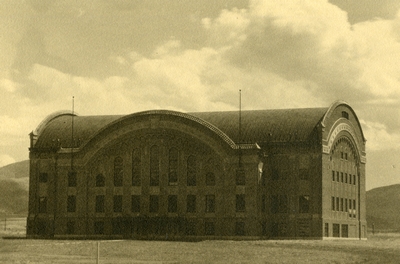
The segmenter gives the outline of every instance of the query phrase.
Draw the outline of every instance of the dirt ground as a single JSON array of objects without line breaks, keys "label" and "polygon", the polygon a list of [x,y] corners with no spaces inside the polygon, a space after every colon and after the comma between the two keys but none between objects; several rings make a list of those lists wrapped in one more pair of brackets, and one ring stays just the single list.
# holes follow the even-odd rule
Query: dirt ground
[{"label": "dirt ground", "polygon": [[0,239],[0,263],[96,263],[98,244],[99,243],[99,263],[400,263],[400,234],[376,234],[365,241],[352,240],[310,241],[218,241],[186,242],[140,241],[129,240],[121,241],[35,240],[25,239]]}]

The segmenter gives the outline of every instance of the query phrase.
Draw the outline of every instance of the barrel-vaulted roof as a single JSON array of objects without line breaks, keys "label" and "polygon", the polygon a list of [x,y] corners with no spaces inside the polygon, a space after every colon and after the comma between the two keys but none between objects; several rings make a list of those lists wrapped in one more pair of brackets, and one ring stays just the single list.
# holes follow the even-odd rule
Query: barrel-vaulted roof
[{"label": "barrel-vaulted roof", "polygon": [[[129,115],[82,116],[74,115],[65,112],[51,115],[43,121],[36,131],[37,140],[33,147],[38,148],[59,147],[68,148],[72,147],[76,148],[81,147],[101,132],[114,125],[123,121],[140,116],[164,115],[173,116],[177,118],[189,120],[203,126],[215,133],[226,142],[232,146],[239,143],[257,144],[261,144],[269,142],[296,142],[307,141],[313,133],[318,125],[323,119],[329,108],[306,108],[302,109],[249,110],[241,112],[241,136],[239,139],[239,111],[182,113],[173,111],[161,110],[156,110],[136,113]],[[74,144],[72,144],[72,123],[74,127]]]}]

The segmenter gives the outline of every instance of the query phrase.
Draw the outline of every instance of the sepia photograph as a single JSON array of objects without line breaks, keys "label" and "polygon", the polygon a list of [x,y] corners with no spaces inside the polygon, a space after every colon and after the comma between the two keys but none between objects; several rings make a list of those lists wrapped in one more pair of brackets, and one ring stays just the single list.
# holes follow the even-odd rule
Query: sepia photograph
[{"label": "sepia photograph", "polygon": [[400,44],[400,1],[394,0],[115,0],[0,0],[0,263],[332,263],[400,263]]}]

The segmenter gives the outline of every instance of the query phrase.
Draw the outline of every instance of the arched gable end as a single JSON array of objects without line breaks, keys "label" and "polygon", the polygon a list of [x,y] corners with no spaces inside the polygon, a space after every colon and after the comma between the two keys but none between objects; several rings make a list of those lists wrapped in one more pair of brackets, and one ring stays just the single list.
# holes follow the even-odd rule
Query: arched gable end
[{"label": "arched gable end", "polygon": [[358,155],[360,163],[365,163],[366,160],[365,155],[365,146],[366,140],[363,133],[361,125],[357,116],[352,108],[346,103],[342,101],[338,101],[332,104],[322,119],[321,123],[323,130],[322,142],[323,152],[327,154],[330,153],[335,142],[341,137],[345,137],[349,138],[354,145],[357,150]]}]

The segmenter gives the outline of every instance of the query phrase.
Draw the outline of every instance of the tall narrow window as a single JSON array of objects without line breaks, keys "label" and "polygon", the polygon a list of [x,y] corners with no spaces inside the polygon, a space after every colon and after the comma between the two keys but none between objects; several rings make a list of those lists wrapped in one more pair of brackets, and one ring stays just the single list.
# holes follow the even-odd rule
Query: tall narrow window
[{"label": "tall narrow window", "polygon": [[69,171],[68,174],[68,187],[76,187],[77,185],[77,175],[76,171]]},{"label": "tall narrow window", "polygon": [[309,213],[310,203],[310,197],[307,195],[301,195],[303,196],[299,196],[299,213]]},{"label": "tall narrow window", "polygon": [[123,184],[123,159],[120,157],[116,157],[114,160],[114,186],[122,186]]},{"label": "tall narrow window", "polygon": [[245,185],[245,173],[244,169],[240,168],[236,170],[236,185]]},{"label": "tall narrow window", "polygon": [[244,212],[246,209],[245,199],[245,195],[243,194],[237,194],[236,197],[236,212]]},{"label": "tall narrow window", "polygon": [[139,213],[140,211],[140,195],[132,195],[131,198],[131,211],[135,213]]},{"label": "tall narrow window", "polygon": [[175,148],[171,148],[169,151],[169,172],[168,177],[169,185],[176,185],[178,180],[178,150]]},{"label": "tall narrow window", "polygon": [[158,212],[159,208],[159,197],[156,195],[151,195],[150,197],[149,212],[154,213]]},{"label": "tall narrow window", "polygon": [[158,186],[159,184],[159,150],[158,146],[155,145],[151,147],[150,152],[150,185],[153,186]]},{"label": "tall narrow window", "polygon": [[196,212],[196,195],[187,195],[187,211],[188,213],[192,213]]},{"label": "tall narrow window", "polygon": [[191,155],[191,156],[188,157],[187,162],[187,185],[190,186],[196,186],[196,176],[197,170],[196,161],[196,157]]},{"label": "tall narrow window", "polygon": [[206,205],[205,212],[208,213],[214,213],[215,211],[215,195],[206,195]]},{"label": "tall narrow window", "polygon": [[99,173],[96,177],[96,187],[104,187],[105,185],[105,179],[104,175],[100,174]]},{"label": "tall narrow window", "polygon": [[169,195],[168,198],[168,212],[171,213],[176,213],[177,211],[178,204],[177,199],[177,195]]},{"label": "tall narrow window", "polygon": [[215,170],[215,164],[213,159],[211,158],[207,161],[206,170],[206,185],[209,186],[214,186],[215,184],[215,175],[213,171]]},{"label": "tall narrow window", "polygon": [[67,226],[66,230],[67,234],[74,234],[75,232],[75,222],[73,221],[69,221],[67,222]]},{"label": "tall narrow window", "polygon": [[67,212],[75,212],[76,210],[76,196],[72,195],[71,195],[67,197]]},{"label": "tall narrow window", "polygon": [[335,198],[333,195],[331,198],[331,207],[332,211],[335,211]]},{"label": "tall narrow window", "polygon": [[96,196],[95,211],[96,213],[100,213],[104,212],[104,208],[105,196],[103,195],[98,195]]},{"label": "tall narrow window", "polygon": [[140,186],[141,184],[141,154],[139,149],[135,149],[132,153],[132,186]]},{"label": "tall narrow window", "polygon": [[40,197],[39,200],[39,213],[47,213],[47,197]]},{"label": "tall narrow window", "polygon": [[122,195],[114,195],[113,200],[113,208],[114,212],[122,212]]}]

